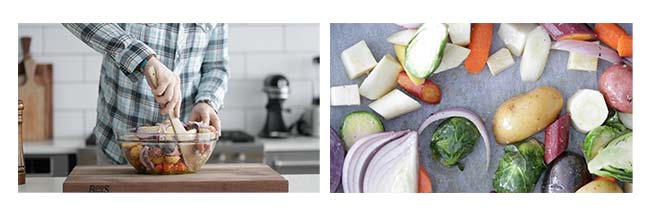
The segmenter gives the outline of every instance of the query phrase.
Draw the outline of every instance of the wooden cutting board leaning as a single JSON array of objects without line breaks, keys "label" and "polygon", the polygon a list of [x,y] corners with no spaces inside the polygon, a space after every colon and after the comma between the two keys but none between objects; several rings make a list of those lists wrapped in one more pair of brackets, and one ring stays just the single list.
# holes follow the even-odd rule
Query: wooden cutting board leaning
[{"label": "wooden cutting board leaning", "polygon": [[23,60],[19,65],[19,83],[18,81],[19,99],[24,102],[23,120],[23,139],[27,141],[36,140],[44,140],[52,138],[52,64],[38,64],[33,58],[30,49],[31,38],[27,37],[20,38],[23,52]]}]

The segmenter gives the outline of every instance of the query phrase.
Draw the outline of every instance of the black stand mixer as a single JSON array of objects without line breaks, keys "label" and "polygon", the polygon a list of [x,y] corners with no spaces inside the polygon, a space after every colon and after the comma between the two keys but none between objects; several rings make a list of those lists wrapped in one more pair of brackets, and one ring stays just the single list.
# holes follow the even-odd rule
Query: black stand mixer
[{"label": "black stand mixer", "polygon": [[274,74],[265,78],[263,91],[268,95],[268,102],[266,106],[267,114],[266,121],[263,129],[259,134],[260,137],[271,138],[286,138],[290,136],[290,129],[285,124],[282,114],[284,110],[282,103],[289,97],[289,82],[287,78],[279,74]]}]

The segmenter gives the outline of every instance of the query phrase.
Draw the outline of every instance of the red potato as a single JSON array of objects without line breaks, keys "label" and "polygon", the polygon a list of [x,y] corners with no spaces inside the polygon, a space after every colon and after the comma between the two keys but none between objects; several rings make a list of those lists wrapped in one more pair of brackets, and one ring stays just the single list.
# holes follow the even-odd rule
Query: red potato
[{"label": "red potato", "polygon": [[398,84],[409,93],[423,101],[430,104],[436,104],[440,103],[441,99],[442,93],[438,85],[426,78],[424,83],[420,85],[416,85],[411,81],[406,72],[403,71],[398,74]]},{"label": "red potato", "polygon": [[544,159],[546,164],[548,164],[564,152],[567,148],[568,144],[570,123],[571,122],[570,115],[568,112],[561,116],[554,122],[545,129],[545,141],[544,139],[545,146],[545,150]]},{"label": "red potato", "polygon": [[632,102],[633,94],[632,67],[622,64],[615,64],[606,69],[600,77],[598,82],[599,86],[599,91],[604,95],[607,105],[616,109],[617,111],[625,113],[632,113],[633,107],[633,100]]},{"label": "red potato", "polygon": [[554,41],[563,40],[576,40],[591,41],[596,39],[596,35],[586,24],[582,23],[544,23],[542,25],[546,31],[551,37]]}]

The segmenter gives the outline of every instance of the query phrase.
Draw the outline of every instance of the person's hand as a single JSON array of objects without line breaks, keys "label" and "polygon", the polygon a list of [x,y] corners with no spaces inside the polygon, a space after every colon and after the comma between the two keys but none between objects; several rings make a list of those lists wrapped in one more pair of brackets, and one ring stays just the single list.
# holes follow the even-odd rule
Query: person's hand
[{"label": "person's hand", "polygon": [[[173,112],[173,116],[179,117],[181,104],[182,100],[180,86],[181,81],[179,76],[175,74],[170,70],[155,57],[150,57],[145,66],[145,74],[147,82],[151,89],[156,101],[162,109],[161,114],[168,114]],[[149,74],[151,70],[152,68],[155,74],[155,79],[152,79]]]},{"label": "person's hand", "polygon": [[205,103],[196,103],[191,112],[189,120],[192,121],[202,122],[214,126],[217,132],[217,136],[221,136],[221,131],[220,120],[216,112],[215,111],[209,104]]}]

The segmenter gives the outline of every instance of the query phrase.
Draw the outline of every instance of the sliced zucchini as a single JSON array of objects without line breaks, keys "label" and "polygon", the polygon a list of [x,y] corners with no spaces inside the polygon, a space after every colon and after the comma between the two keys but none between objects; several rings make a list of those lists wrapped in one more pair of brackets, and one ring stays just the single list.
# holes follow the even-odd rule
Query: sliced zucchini
[{"label": "sliced zucchini", "polygon": [[364,136],[384,131],[384,127],[381,121],[377,116],[370,112],[364,111],[356,111],[348,114],[344,119],[340,129],[341,137],[344,142],[346,143],[346,152],[350,146],[352,146],[355,141]]}]

